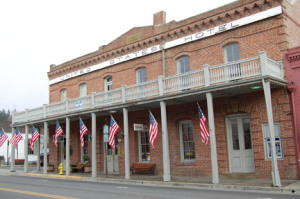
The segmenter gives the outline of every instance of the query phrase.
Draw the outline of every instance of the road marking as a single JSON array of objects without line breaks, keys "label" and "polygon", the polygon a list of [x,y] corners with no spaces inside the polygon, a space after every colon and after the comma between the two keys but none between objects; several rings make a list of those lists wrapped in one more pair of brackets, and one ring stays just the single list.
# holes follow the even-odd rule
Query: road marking
[{"label": "road marking", "polygon": [[35,192],[27,191],[18,190],[14,189],[4,188],[0,188],[0,191],[14,192],[17,193],[31,195],[46,197],[50,198],[63,199],[77,199],[79,198],[75,198],[63,196],[48,194]]},{"label": "road marking", "polygon": [[256,198],[259,199],[273,199],[271,198]]},{"label": "road marking", "polygon": [[117,187],[117,189],[127,189],[129,187]]},{"label": "road marking", "polygon": [[48,180],[37,180],[37,182],[48,182]]}]

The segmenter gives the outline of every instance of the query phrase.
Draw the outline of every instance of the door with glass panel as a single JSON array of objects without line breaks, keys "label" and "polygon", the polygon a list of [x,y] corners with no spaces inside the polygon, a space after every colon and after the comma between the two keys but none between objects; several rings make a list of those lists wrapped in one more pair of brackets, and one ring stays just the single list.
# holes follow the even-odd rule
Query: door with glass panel
[{"label": "door with glass panel", "polygon": [[108,173],[119,173],[119,165],[118,152],[119,148],[118,143],[118,134],[116,134],[115,137],[115,148],[113,149],[111,148],[109,144],[108,143],[107,160],[107,169]]},{"label": "door with glass panel", "polygon": [[252,143],[252,136],[250,118],[249,116],[241,116],[237,117],[227,117],[227,128],[229,155],[230,165],[230,169],[231,173],[254,173],[255,171],[254,159]]},{"label": "door with glass panel", "polygon": [[149,136],[149,132],[147,126],[143,131],[139,131],[139,162],[143,163],[144,162],[150,162],[150,149]]}]

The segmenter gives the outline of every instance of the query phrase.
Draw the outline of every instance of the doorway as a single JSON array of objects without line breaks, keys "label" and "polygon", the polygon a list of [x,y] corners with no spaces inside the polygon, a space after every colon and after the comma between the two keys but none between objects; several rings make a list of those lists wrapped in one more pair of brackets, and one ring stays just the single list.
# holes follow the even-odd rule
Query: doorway
[{"label": "doorway", "polygon": [[254,157],[253,153],[252,136],[250,119],[249,115],[239,115],[241,116],[227,117],[227,125],[228,145],[229,153],[230,173],[255,173]]},{"label": "doorway", "polygon": [[118,136],[116,133],[115,138],[115,148],[113,149],[111,148],[109,144],[108,143],[107,160],[107,169],[108,173],[119,173],[119,167],[118,152],[119,148],[118,147]]}]

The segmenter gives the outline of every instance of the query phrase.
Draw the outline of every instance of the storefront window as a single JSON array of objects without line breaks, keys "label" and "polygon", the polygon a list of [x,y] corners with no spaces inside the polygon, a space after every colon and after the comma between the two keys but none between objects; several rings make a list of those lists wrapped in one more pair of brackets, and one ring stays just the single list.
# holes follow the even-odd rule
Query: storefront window
[{"label": "storefront window", "polygon": [[191,121],[183,121],[179,123],[180,134],[181,146],[181,157],[182,161],[194,161],[195,159],[195,152],[194,143],[193,130],[193,126]]},{"label": "storefront window", "polygon": [[149,162],[150,160],[150,152],[149,135],[149,131],[147,130],[142,130],[144,131],[139,131],[139,144],[140,158],[140,162]]}]

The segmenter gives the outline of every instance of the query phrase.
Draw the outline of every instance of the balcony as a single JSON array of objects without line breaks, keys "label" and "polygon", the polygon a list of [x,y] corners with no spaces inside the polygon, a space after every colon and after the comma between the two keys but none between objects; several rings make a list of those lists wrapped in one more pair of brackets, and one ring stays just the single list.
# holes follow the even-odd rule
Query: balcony
[{"label": "balcony", "polygon": [[158,79],[140,84],[126,86],[106,92],[94,93],[88,96],[80,98],[67,100],[66,102],[55,103],[32,109],[20,112],[15,112],[13,115],[13,125],[20,125],[22,124],[39,122],[63,117],[65,115],[76,114],[80,114],[102,108],[109,107],[113,108],[118,106],[147,100],[162,99],[165,97],[177,97],[173,95],[183,95],[187,92],[197,91],[205,89],[208,90],[211,88],[217,89],[229,85],[238,86],[244,82],[248,82],[255,79],[261,82],[261,78],[271,78],[284,83],[284,77],[282,64],[281,62],[277,62],[267,57],[266,53],[262,52],[260,56],[220,65],[214,66],[205,65],[204,69],[198,70],[183,74],[167,77],[158,76]]}]

